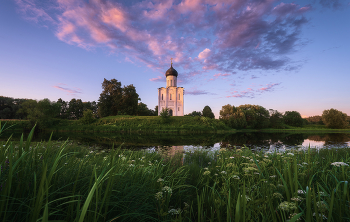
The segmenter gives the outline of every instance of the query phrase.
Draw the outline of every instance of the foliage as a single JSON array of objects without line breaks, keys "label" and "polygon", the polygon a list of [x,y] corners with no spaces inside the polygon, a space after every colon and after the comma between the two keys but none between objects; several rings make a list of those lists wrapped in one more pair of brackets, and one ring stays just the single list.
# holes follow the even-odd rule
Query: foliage
[{"label": "foliage", "polygon": [[283,119],[284,123],[290,126],[298,127],[302,127],[304,123],[303,119],[300,114],[299,112],[295,111],[286,111],[283,116]]},{"label": "foliage", "polygon": [[36,100],[28,100],[24,102],[18,112],[21,114],[24,114],[31,123],[33,125],[37,123],[38,127],[41,128],[49,127],[54,124],[55,121],[54,118],[58,117],[60,112],[60,104],[55,102],[51,102],[50,100],[46,98],[37,102]]},{"label": "foliage", "polygon": [[203,109],[202,113],[204,117],[206,117],[214,119],[215,117],[215,116],[210,107],[209,106],[205,106]]},{"label": "foliage", "polygon": [[160,111],[160,116],[162,120],[163,123],[168,123],[170,120],[170,116],[171,116],[169,112],[169,109],[167,108],[163,108],[161,112]]},{"label": "foliage", "polygon": [[0,163],[1,167],[0,214],[1,221],[114,221],[275,221],[295,221],[299,218],[303,221],[323,221],[324,217],[331,221],[350,221],[350,187],[347,182],[350,175],[349,159],[350,155],[349,149],[311,149],[282,152],[253,152],[247,149],[242,150],[229,146],[213,152],[205,150],[191,150],[168,156],[160,152],[134,151],[118,149],[102,150],[98,147],[78,146],[70,141],[61,142],[55,141],[32,143],[33,130],[25,143],[22,138],[19,142],[0,142]]},{"label": "foliage", "polygon": [[88,109],[88,110],[83,111],[83,117],[79,120],[84,124],[89,124],[93,123],[95,119],[94,120],[94,116],[92,110]]},{"label": "foliage", "polygon": [[279,129],[284,128],[283,123],[284,123],[283,120],[283,114],[279,112],[276,110],[271,109],[269,110],[270,112],[270,127],[273,128]]},{"label": "foliage", "polygon": [[103,91],[100,95],[98,105],[99,109],[98,110],[100,117],[104,117],[114,115],[123,114],[132,115],[136,115],[138,107],[139,96],[136,92],[136,88],[132,85],[121,87],[121,82],[119,82],[115,79],[108,80],[104,79],[102,86]]},{"label": "foliage", "polygon": [[323,111],[322,118],[323,121],[328,128],[338,129],[342,129],[347,128],[348,124],[347,118],[347,114],[332,108],[333,109],[325,110]]},{"label": "foliage", "polygon": [[147,105],[141,102],[139,103],[138,104],[137,116],[157,116],[158,114],[158,106],[155,107],[155,110],[148,109]]},{"label": "foliage", "polygon": [[185,116],[189,116],[196,117],[196,116],[201,117],[202,115],[203,114],[199,111],[194,111],[190,113],[185,115]]},{"label": "foliage", "polygon": [[252,105],[248,104],[237,107],[232,106],[229,104],[222,107],[220,111],[220,119],[224,121],[227,125],[233,128],[240,129],[244,128],[259,129],[268,127],[269,123],[269,113],[264,107],[257,105]]},{"label": "foliage", "polygon": [[18,111],[23,103],[28,100],[26,99],[15,99],[10,97],[6,97],[0,96],[0,119],[25,119],[26,117],[23,113],[19,113]]},{"label": "foliage", "polygon": [[318,124],[323,125],[324,123],[322,119],[322,116],[317,115],[315,116],[311,116],[305,119],[307,120],[309,124]]}]

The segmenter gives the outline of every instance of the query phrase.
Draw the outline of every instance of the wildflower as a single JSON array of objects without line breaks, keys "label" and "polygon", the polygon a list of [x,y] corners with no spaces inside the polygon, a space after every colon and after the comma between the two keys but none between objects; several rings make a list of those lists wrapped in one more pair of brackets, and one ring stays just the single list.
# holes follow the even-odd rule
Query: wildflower
[{"label": "wildflower", "polygon": [[161,178],[160,178],[156,181],[159,182],[163,182],[165,180]]},{"label": "wildflower", "polygon": [[232,167],[234,167],[234,164],[232,163],[228,163],[226,166],[227,168]]},{"label": "wildflower", "polygon": [[208,162],[209,166],[211,163],[212,162]]},{"label": "wildflower", "polygon": [[255,172],[253,173],[259,175],[259,173],[257,172]]},{"label": "wildflower", "polygon": [[[325,215],[319,214],[320,215],[318,216],[323,218],[323,220],[327,220],[327,217]],[[313,213],[313,216],[316,216],[316,213]]]},{"label": "wildflower", "polygon": [[291,200],[294,201],[299,202],[303,200],[303,198],[298,196],[296,197],[292,197]]},{"label": "wildflower", "polygon": [[[246,200],[247,202],[251,200],[251,198],[247,195],[245,195]],[[241,196],[242,198],[242,195]]]},{"label": "wildflower", "polygon": [[236,152],[242,152],[242,150],[241,149],[237,149]]},{"label": "wildflower", "polygon": [[121,160],[124,161],[127,159],[123,156],[122,158],[121,156]]},{"label": "wildflower", "polygon": [[263,156],[266,158],[268,158],[268,156],[266,155]]},{"label": "wildflower", "polygon": [[254,171],[258,171],[256,168],[252,167],[249,167],[242,169],[246,172]]},{"label": "wildflower", "polygon": [[155,199],[157,200],[161,200],[163,197],[163,193],[161,192],[159,192],[155,194]]},{"label": "wildflower", "polygon": [[326,212],[327,208],[327,206],[325,202],[323,201],[319,201],[315,203],[317,204],[316,205],[320,212]]},{"label": "wildflower", "polygon": [[277,155],[283,155],[281,153],[277,153]]},{"label": "wildflower", "polygon": [[331,164],[331,165],[339,167],[342,166],[349,166],[349,165],[343,162],[335,162]]},{"label": "wildflower", "polygon": [[226,171],[222,171],[221,174],[227,174],[227,172]]},{"label": "wildflower", "polygon": [[164,187],[163,187],[162,191],[163,189],[163,191],[168,193],[171,194],[172,194],[172,189],[170,187],[166,186]]},{"label": "wildflower", "polygon": [[240,177],[237,175],[233,175],[232,178],[234,179],[238,179],[239,181]]},{"label": "wildflower", "polygon": [[210,170],[206,167],[202,169],[206,170],[204,171],[206,171]]},{"label": "wildflower", "polygon": [[294,155],[293,153],[287,153],[287,155],[291,156],[295,156]]},{"label": "wildflower", "polygon": [[305,194],[306,192],[302,190],[298,190],[298,194]]},{"label": "wildflower", "polygon": [[88,153],[93,153],[95,151],[91,151]]},{"label": "wildflower", "polygon": [[179,208],[177,209],[172,209],[167,212],[172,215],[180,214],[181,213],[181,209]]},{"label": "wildflower", "polygon": [[283,198],[282,194],[278,193],[274,193],[273,195],[273,199],[274,198],[282,200],[284,197]]},{"label": "wildflower", "polygon": [[204,175],[207,176],[205,175],[210,175],[210,171],[206,171],[202,174]]},{"label": "wildflower", "polygon": [[216,173],[213,175],[218,176],[218,174]]},{"label": "wildflower", "polygon": [[274,175],[270,176],[270,178],[275,178],[276,176],[277,175]]},{"label": "wildflower", "polygon": [[292,211],[297,209],[297,207],[295,203],[287,202],[289,201],[285,201],[281,203],[280,203],[278,207],[278,209],[285,211]]},{"label": "wildflower", "polygon": [[229,158],[233,159],[235,157],[232,156]]},{"label": "wildflower", "polygon": [[218,151],[221,153],[222,152],[226,152],[226,148],[222,148]]},{"label": "wildflower", "polygon": [[304,165],[308,165],[309,164],[305,162],[301,163]]}]

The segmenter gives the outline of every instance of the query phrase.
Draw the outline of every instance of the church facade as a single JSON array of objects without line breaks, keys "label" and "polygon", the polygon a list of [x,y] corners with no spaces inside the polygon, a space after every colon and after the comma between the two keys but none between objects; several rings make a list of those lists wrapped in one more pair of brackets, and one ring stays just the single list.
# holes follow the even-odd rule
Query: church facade
[{"label": "church facade", "polygon": [[158,89],[158,115],[160,115],[160,113],[163,109],[168,108],[171,116],[184,116],[184,88],[182,87],[177,87],[177,82],[178,72],[172,67],[172,63],[171,62],[171,67],[167,70],[165,74],[166,76],[166,88],[162,87]]}]

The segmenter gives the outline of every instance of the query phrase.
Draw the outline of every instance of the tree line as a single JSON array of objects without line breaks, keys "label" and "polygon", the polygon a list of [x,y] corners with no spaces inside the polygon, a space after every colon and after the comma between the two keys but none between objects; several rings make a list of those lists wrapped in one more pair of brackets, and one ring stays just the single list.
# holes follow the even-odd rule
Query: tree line
[{"label": "tree line", "polygon": [[[122,86],[121,82],[115,79],[108,80],[104,79],[102,86],[102,91],[98,101],[84,102],[80,99],[73,98],[69,101],[65,101],[60,98],[56,102],[45,99],[38,101],[30,99],[16,99],[9,97],[0,96],[0,119],[27,119],[44,127],[50,126],[60,119],[77,120],[81,119],[83,123],[90,123],[96,118],[100,118],[108,116],[123,115],[154,116],[158,116],[158,106],[153,110],[148,108],[146,104],[142,103],[136,89],[133,85]],[[246,104],[235,107],[235,106],[228,104],[223,106],[220,112],[219,120],[224,122],[228,126],[235,129],[286,128],[286,126],[300,127],[309,124],[323,124],[330,128],[347,128],[350,122],[350,118],[344,113],[335,109],[324,110],[322,116],[315,116],[303,119],[298,111],[287,111],[284,113],[271,109],[268,110],[262,106]],[[194,111],[184,116],[216,118],[214,114],[209,106],[205,106],[202,111]],[[162,116],[167,116],[166,109]]]}]

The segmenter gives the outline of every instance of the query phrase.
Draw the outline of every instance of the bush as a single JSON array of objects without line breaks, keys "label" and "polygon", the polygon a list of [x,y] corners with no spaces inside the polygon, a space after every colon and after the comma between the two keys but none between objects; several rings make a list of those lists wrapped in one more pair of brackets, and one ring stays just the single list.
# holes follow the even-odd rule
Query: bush
[{"label": "bush", "polygon": [[170,116],[169,109],[167,108],[163,108],[161,112],[160,111],[160,116],[162,120],[163,123],[166,123],[170,121]]},{"label": "bush", "polygon": [[328,110],[324,110],[322,115],[322,119],[325,124],[328,128],[339,129],[347,128],[348,124],[347,118],[347,114],[343,113],[342,112],[332,108],[333,109]]},{"label": "bush", "polygon": [[79,120],[84,124],[89,124],[95,121],[94,120],[94,119],[92,110],[89,109],[83,112],[83,117]]}]

